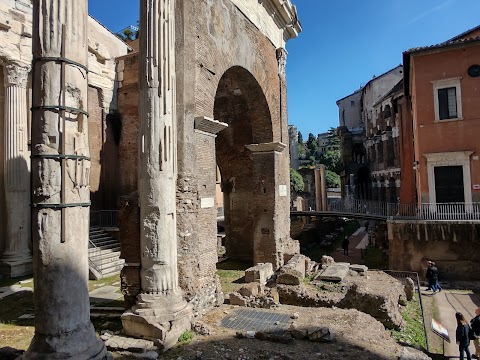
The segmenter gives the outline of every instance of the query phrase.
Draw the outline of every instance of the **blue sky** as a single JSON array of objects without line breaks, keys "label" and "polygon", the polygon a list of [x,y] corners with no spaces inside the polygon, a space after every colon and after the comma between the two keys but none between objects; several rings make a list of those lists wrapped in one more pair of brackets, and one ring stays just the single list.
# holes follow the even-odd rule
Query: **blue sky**
[{"label": "blue sky", "polygon": [[[370,80],[374,75],[378,75],[394,67],[402,62],[402,52],[413,47],[437,44],[480,24],[480,0],[291,0],[297,7],[303,30],[299,37],[288,42],[287,47],[289,54],[287,61],[289,123],[297,126],[306,139],[310,132],[318,134],[338,125],[338,109],[336,105],[337,100],[351,93]],[[113,31],[118,31],[130,24],[135,24],[139,17],[138,0],[89,0],[89,13]]]}]

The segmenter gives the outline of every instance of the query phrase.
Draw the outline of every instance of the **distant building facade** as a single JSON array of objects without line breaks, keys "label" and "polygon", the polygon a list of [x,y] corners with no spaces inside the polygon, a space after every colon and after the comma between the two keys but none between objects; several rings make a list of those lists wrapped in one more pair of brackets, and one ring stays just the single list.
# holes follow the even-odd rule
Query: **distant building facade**
[{"label": "distant building facade", "polygon": [[339,109],[339,126],[338,131],[340,142],[342,170],[340,175],[341,179],[342,197],[351,196],[358,199],[390,201],[397,202],[399,182],[399,160],[384,161],[389,158],[390,154],[399,154],[397,141],[396,146],[393,138],[398,136],[398,130],[393,130],[395,121],[392,117],[393,98],[386,96],[392,93],[403,77],[403,67],[400,65],[371,80],[365,86],[351,94],[337,101]]}]

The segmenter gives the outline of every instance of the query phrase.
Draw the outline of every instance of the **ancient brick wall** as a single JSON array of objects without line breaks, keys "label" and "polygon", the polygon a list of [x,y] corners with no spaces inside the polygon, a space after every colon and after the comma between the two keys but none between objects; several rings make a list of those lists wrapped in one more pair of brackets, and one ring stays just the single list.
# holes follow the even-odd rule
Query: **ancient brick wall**
[{"label": "ancient brick wall", "polygon": [[138,173],[137,169],[138,153],[138,126],[139,122],[138,105],[138,68],[137,53],[118,59],[117,71],[120,84],[118,91],[118,105],[121,116],[121,131],[119,149],[119,155],[122,169],[120,175],[120,195],[127,195],[137,190],[137,181]]},{"label": "ancient brick wall", "polygon": [[[177,209],[178,262],[180,286],[198,314],[221,301],[220,287],[216,274],[216,206],[202,208],[202,198],[215,198],[216,161],[218,161],[224,178],[225,212],[233,211],[229,219],[236,219],[230,230],[247,241],[233,243],[231,249],[236,257],[253,260],[253,233],[256,211],[260,211],[253,193],[253,162],[245,145],[266,142],[288,142],[288,136],[285,85],[281,90],[275,46],[228,0],[211,2],[197,0],[176,2],[177,126],[178,150]],[[119,109],[122,116],[122,127],[120,145],[120,157],[122,166],[120,191],[124,196],[137,190],[138,122],[138,63],[136,53],[119,58],[117,70],[120,86],[118,91]],[[275,251],[280,252],[284,243],[289,245],[289,200],[287,187],[287,196],[278,197],[278,184],[289,185],[289,169],[288,148],[276,158],[276,175],[272,171],[273,204],[268,204],[272,210],[266,216],[277,219],[280,225],[269,230],[276,240]],[[229,128],[220,133],[217,139],[194,132],[194,118],[204,116],[223,121],[230,119]],[[121,228],[122,255],[126,260],[139,258],[139,249],[125,244],[138,241],[139,234],[132,231],[126,236]],[[241,97],[235,108],[216,107],[223,91],[219,85],[223,77],[223,84]],[[138,270],[126,266],[121,279],[126,289],[132,286],[134,294]],[[139,225],[133,214],[120,216],[121,221],[130,222],[129,229]],[[234,101],[230,93],[229,101]]]},{"label": "ancient brick wall", "polygon": [[480,224],[464,222],[458,223],[445,221],[439,222],[417,221],[388,221],[389,267],[393,270],[416,271],[422,278],[425,273],[426,260],[431,260],[437,263],[441,273],[441,280],[480,280],[480,264],[478,260],[480,256]]}]

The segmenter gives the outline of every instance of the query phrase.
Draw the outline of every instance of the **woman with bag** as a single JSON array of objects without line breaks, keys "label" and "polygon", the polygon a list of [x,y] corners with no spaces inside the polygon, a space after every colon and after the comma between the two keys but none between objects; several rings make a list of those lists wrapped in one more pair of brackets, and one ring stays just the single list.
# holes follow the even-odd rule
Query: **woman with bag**
[{"label": "woman with bag", "polygon": [[470,322],[473,335],[473,341],[475,348],[475,354],[471,357],[478,359],[480,359],[480,338],[479,340],[480,332],[480,307],[478,307],[475,311],[475,315],[476,315]]},{"label": "woman with bag", "polygon": [[467,356],[467,360],[471,360],[471,355],[469,349],[470,340],[469,337],[470,327],[466,321],[463,315],[459,311],[455,315],[457,321],[456,336],[456,342],[459,346],[460,360],[464,360],[464,352]]}]

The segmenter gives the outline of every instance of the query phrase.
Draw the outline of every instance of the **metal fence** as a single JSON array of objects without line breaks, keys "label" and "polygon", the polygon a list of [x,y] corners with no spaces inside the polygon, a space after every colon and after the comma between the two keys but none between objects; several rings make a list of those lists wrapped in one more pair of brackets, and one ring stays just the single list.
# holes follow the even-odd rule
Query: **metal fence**
[{"label": "metal fence", "polygon": [[420,282],[419,278],[418,273],[414,272],[401,271],[387,270],[381,270],[401,282],[405,286],[407,281],[406,279],[409,278],[413,280],[415,287],[416,293],[418,296],[422,319],[424,335],[425,338],[426,350],[429,351],[429,346],[427,332],[427,327],[426,327],[424,311],[422,299],[422,295],[420,286]]},{"label": "metal fence", "polygon": [[350,199],[328,199],[327,207],[327,211],[333,212],[357,214],[366,214],[380,216],[388,218],[405,219],[434,220],[480,220],[480,203],[442,203],[432,204],[428,203],[424,204],[405,204],[370,201]]},{"label": "metal fence", "polygon": [[116,210],[101,210],[99,211],[91,211],[90,214],[90,226],[109,227],[117,227],[118,225],[118,211]]}]

